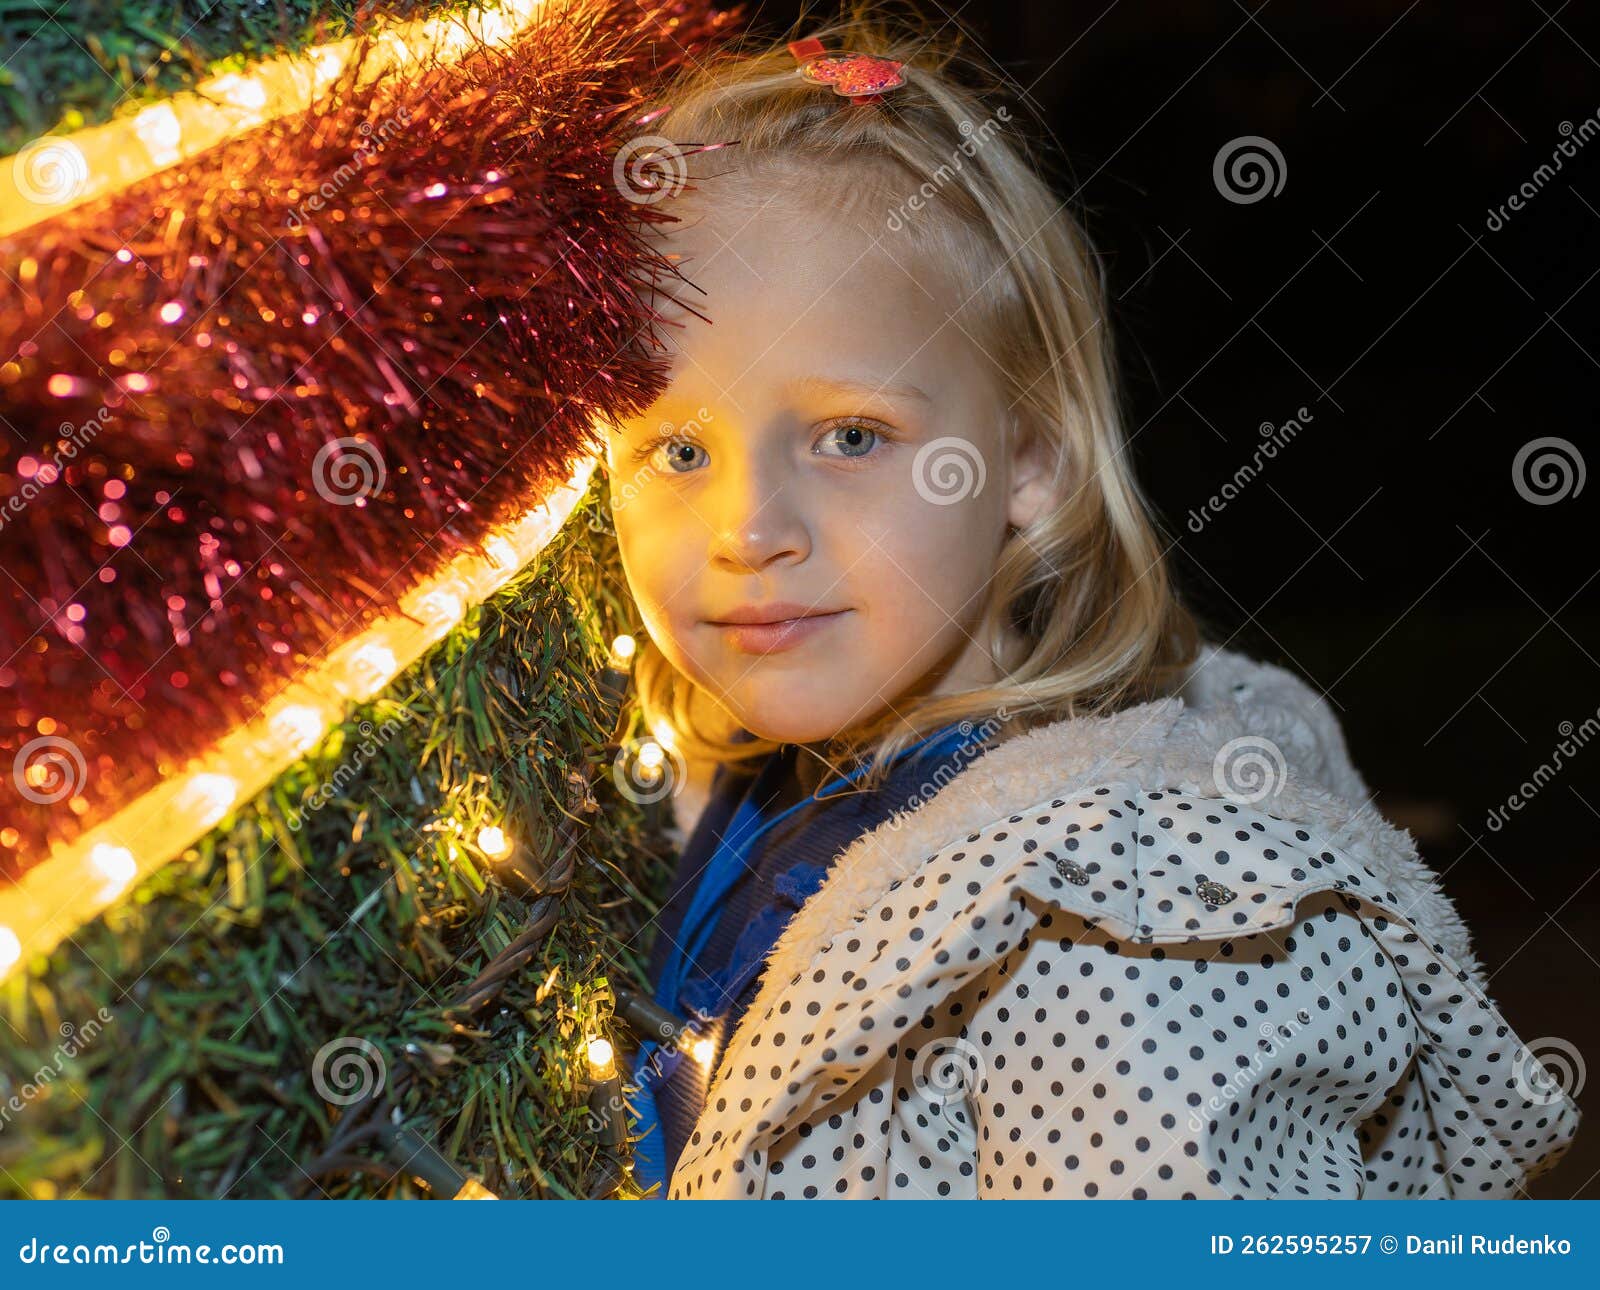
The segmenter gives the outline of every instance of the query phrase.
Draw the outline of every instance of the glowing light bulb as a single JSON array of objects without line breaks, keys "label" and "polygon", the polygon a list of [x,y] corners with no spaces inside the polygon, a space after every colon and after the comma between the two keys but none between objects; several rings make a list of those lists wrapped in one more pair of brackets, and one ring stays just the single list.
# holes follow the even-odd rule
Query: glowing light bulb
[{"label": "glowing light bulb", "polygon": [[500,572],[513,572],[519,563],[516,550],[507,538],[496,535],[485,542],[485,551],[490,561]]},{"label": "glowing light bulb", "polygon": [[636,641],[631,635],[621,634],[614,638],[611,644],[608,664],[613,670],[624,671],[629,667],[636,653],[637,647]]},{"label": "glowing light bulb", "polygon": [[257,79],[230,73],[213,79],[208,85],[200,87],[212,95],[247,111],[259,111],[267,105],[268,97],[266,87]]},{"label": "glowing light bulb", "polygon": [[491,825],[481,829],[477,836],[477,845],[484,853],[494,859],[500,859],[510,854],[512,847],[511,842],[500,827]]},{"label": "glowing light bulb", "polygon": [[364,644],[351,654],[348,672],[350,686],[353,694],[360,699],[370,698],[381,690],[398,669],[397,661],[392,649],[376,642]]},{"label": "glowing light bulb", "polygon": [[647,739],[641,742],[637,756],[638,776],[644,782],[649,783],[659,778],[665,755],[663,748],[656,741]]},{"label": "glowing light bulb", "polygon": [[465,613],[465,604],[462,596],[452,591],[441,589],[430,592],[422,597],[416,604],[416,616],[426,624],[431,638],[436,639],[446,634],[458,623]]},{"label": "glowing light bulb", "polygon": [[294,756],[298,756],[310,749],[320,737],[325,727],[325,715],[317,708],[307,705],[290,705],[281,709],[269,719],[269,726],[279,740],[285,744]]},{"label": "glowing light bulb", "polygon": [[705,1068],[710,1066],[714,1053],[714,1046],[711,1040],[707,1038],[700,1038],[694,1042],[691,1048],[691,1054],[696,1062]]},{"label": "glowing light bulb", "polygon": [[154,164],[163,167],[173,164],[180,158],[182,127],[173,107],[165,102],[145,108],[133,118],[133,128]]},{"label": "glowing light bulb", "polygon": [[664,719],[660,719],[652,727],[652,733],[656,742],[662,749],[671,750],[676,749],[676,737],[672,726]]},{"label": "glowing light bulb", "polygon": [[101,902],[109,902],[122,892],[137,874],[137,865],[131,851],[125,847],[100,842],[92,848],[89,857],[90,866],[104,883],[99,895]]},{"label": "glowing light bulb", "polygon": [[0,974],[5,973],[20,960],[22,953],[21,943],[14,931],[7,926],[0,926]]},{"label": "glowing light bulb", "polygon": [[316,87],[320,89],[336,78],[343,67],[343,61],[334,49],[324,46],[315,51],[313,61]]},{"label": "glowing light bulb", "polygon": [[613,1064],[614,1050],[610,1042],[602,1037],[591,1037],[587,1043],[587,1055],[591,1076],[597,1082],[615,1077],[615,1069]]},{"label": "glowing light bulb", "polygon": [[179,797],[184,805],[196,817],[196,821],[202,828],[209,828],[220,820],[235,801],[238,790],[238,782],[229,776],[213,773],[202,773],[193,775]]}]

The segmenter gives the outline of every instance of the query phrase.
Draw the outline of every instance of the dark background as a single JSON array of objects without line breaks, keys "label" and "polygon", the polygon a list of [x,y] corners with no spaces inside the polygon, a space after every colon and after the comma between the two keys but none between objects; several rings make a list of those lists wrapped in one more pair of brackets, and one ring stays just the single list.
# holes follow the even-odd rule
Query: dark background
[{"label": "dark background", "polygon": [[[1473,931],[1496,1000],[1515,1031],[1554,1068],[1568,1052],[1566,1085],[1587,1109],[1586,1061],[1600,1057],[1600,740],[1576,753],[1498,833],[1485,821],[1542,763],[1553,766],[1565,721],[1577,728],[1600,712],[1595,483],[1545,505],[1523,499],[1512,466],[1523,444],[1550,435],[1567,440],[1587,465],[1598,464],[1595,391],[1600,385],[1600,36],[1582,1],[1306,4],[1135,0],[991,5],[923,2],[918,8],[945,37],[959,29],[1009,81],[1012,112],[1030,111],[1109,270],[1137,467],[1171,537],[1185,594],[1229,646],[1289,667],[1327,693],[1382,810],[1413,834]],[[1226,201],[1212,178],[1218,150],[1247,134],[1269,138],[1285,158],[1282,190],[1249,204]],[[1279,426],[1304,406],[1313,420],[1196,535],[1185,520],[1252,458],[1264,421]],[[1600,1197],[1600,1130],[1585,1123],[1566,1161],[1532,1187],[1539,1198]],[[1577,153],[1494,231],[1488,217],[1556,156],[1566,122]],[[801,6],[771,2],[750,8],[762,33],[784,35]]]}]

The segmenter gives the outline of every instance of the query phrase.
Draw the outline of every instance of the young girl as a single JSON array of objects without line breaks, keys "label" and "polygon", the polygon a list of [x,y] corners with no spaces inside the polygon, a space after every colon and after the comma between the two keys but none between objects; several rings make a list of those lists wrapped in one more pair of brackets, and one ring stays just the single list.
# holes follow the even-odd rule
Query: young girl
[{"label": "young girl", "polygon": [[663,247],[692,289],[661,290],[673,382],[649,414],[608,432],[607,470],[625,569],[649,638],[637,668],[647,718],[669,723],[681,752],[718,767],[659,924],[650,968],[656,1001],[693,1024],[688,1039],[644,1044],[635,1063],[638,1178],[672,1197],[1370,1197],[1514,1195],[1566,1150],[1579,1112],[1497,1012],[1459,916],[1409,842],[1374,810],[1327,703],[1288,672],[1209,643],[1173,593],[1162,539],[1130,470],[1099,273],[1081,229],[1030,165],[1009,116],[946,73],[950,56],[867,15],[767,52],[719,56],[669,92],[651,146],[684,145],[672,183],[639,194],[664,203]]}]

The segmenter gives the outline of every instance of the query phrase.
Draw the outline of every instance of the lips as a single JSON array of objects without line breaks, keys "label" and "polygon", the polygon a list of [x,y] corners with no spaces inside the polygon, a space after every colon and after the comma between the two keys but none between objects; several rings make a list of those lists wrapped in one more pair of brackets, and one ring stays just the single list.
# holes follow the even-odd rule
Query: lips
[{"label": "lips", "polygon": [[827,611],[811,605],[794,602],[770,602],[766,604],[740,606],[726,613],[707,620],[715,625],[732,624],[773,624],[809,616],[821,616],[842,611]]},{"label": "lips", "polygon": [[[760,615],[759,621],[710,621],[709,625],[716,629],[730,648],[748,654],[769,654],[793,648],[823,633],[851,611],[847,610],[817,612],[802,606],[777,605],[741,611],[746,616]],[[773,619],[767,615],[789,612],[795,616]],[[741,615],[734,613],[729,619],[736,619]]]}]

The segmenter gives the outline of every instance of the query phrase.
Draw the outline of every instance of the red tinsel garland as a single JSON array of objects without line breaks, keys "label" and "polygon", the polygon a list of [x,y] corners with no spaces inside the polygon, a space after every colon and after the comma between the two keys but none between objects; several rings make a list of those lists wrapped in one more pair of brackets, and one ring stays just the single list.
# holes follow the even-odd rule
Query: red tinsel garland
[{"label": "red tinsel garland", "polygon": [[[619,146],[643,132],[638,110],[659,78],[729,35],[741,17],[692,0],[660,5],[554,0],[509,51],[482,50],[457,65],[408,68],[360,86],[353,71],[310,112],[269,124],[138,185],[0,243],[0,706],[0,882],[19,875],[57,842],[110,813],[261,706],[304,662],[380,615],[460,547],[535,504],[597,445],[594,422],[638,414],[659,394],[665,372],[642,338],[654,320],[632,283],[663,270],[639,234],[655,208],[629,199],[612,177]],[[31,745],[51,763],[29,782],[24,750]]]}]

